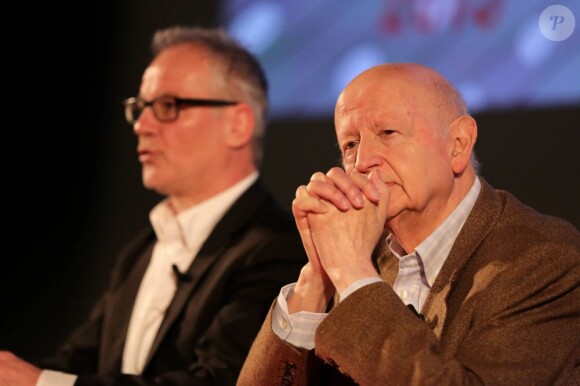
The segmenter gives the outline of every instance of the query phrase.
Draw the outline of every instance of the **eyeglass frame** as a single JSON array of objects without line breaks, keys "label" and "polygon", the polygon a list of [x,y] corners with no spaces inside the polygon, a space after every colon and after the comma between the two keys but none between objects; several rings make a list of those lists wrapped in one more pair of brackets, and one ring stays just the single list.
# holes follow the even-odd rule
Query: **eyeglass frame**
[{"label": "eyeglass frame", "polygon": [[[214,99],[192,98],[182,98],[171,95],[163,95],[148,101],[140,97],[131,97],[122,101],[124,108],[124,114],[127,122],[132,125],[136,123],[146,107],[151,107],[153,113],[156,119],[161,122],[166,123],[172,122],[177,120],[179,116],[179,112],[182,107],[221,107],[232,106],[240,103],[237,101]],[[160,118],[153,104],[163,99],[172,100],[175,107],[175,117],[170,119]],[[142,107],[136,119],[133,108],[140,103],[142,103]]]}]

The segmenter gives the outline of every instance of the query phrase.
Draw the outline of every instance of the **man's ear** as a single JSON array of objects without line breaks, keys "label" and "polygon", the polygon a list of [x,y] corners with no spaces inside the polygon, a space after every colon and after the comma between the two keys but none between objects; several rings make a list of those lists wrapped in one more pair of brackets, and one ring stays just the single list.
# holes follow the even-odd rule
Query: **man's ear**
[{"label": "man's ear", "polygon": [[228,113],[231,114],[226,139],[228,145],[234,148],[239,148],[245,146],[251,141],[254,131],[255,119],[254,112],[248,104],[240,103],[240,104],[230,107],[231,111]]},{"label": "man's ear", "polygon": [[470,160],[477,138],[477,125],[475,120],[470,116],[466,115],[458,118],[451,123],[451,134],[453,142],[451,150],[451,163],[454,173],[459,174],[463,173],[469,164]]}]

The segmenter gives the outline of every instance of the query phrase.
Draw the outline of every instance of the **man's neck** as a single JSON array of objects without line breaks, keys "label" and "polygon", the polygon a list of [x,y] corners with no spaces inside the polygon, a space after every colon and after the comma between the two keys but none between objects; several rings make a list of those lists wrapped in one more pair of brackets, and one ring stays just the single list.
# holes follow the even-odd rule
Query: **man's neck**
[{"label": "man's neck", "polygon": [[411,253],[414,249],[443,223],[459,205],[466,196],[473,185],[475,179],[475,175],[470,176],[461,176],[465,178],[456,180],[452,190],[446,197],[433,202],[419,212],[406,210],[389,220],[387,224],[387,229],[394,235],[401,246],[407,253]]},{"label": "man's neck", "polygon": [[[241,174],[235,178],[231,178],[226,180],[222,180],[219,185],[215,185],[210,188],[206,187],[202,187],[202,189],[189,194],[167,196],[170,207],[175,214],[178,214],[196,205],[198,205],[219,195],[233,188],[247,179],[251,178],[253,182],[257,177],[258,172],[255,168],[245,174]],[[220,178],[217,175],[216,178]]]}]

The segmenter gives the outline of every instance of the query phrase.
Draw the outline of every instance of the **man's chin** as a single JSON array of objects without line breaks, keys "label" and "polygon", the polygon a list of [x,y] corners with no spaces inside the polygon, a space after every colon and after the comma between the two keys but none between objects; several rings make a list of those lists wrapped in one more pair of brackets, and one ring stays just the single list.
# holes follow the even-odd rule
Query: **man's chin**
[{"label": "man's chin", "polygon": [[143,173],[142,178],[142,183],[145,188],[150,190],[154,190],[156,191],[160,188],[160,184],[157,178],[153,175],[145,173]]},{"label": "man's chin", "polygon": [[402,211],[395,206],[397,205],[389,205],[389,208],[387,214],[387,218],[385,224],[385,229],[389,229],[392,224],[397,222]]}]

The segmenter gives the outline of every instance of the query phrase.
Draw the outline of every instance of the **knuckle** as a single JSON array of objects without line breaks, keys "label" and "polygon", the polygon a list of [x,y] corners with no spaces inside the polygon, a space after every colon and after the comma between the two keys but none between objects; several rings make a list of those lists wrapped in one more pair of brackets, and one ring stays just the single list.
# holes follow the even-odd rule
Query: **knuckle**
[{"label": "knuckle", "polygon": [[335,177],[335,176],[344,174],[344,170],[342,168],[338,167],[334,166],[336,167],[333,167],[328,171],[326,175],[329,177]]},{"label": "knuckle", "polygon": [[306,193],[307,195],[307,188],[305,185],[301,185],[296,189],[295,196],[295,200],[293,201],[296,201],[296,199],[305,195]]},{"label": "knuckle", "polygon": [[319,171],[314,173],[313,173],[310,179],[310,181],[325,181],[325,174]]}]

